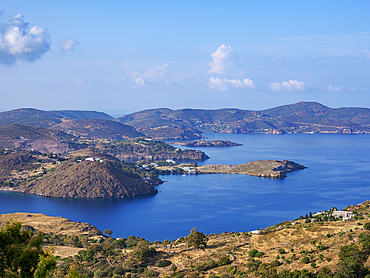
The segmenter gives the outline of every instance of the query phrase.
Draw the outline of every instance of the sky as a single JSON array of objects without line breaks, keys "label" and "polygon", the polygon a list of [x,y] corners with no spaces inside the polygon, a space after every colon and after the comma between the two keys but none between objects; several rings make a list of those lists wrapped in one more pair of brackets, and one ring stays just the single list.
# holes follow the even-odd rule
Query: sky
[{"label": "sky", "polygon": [[131,1],[119,0],[98,1],[92,0],[36,1],[24,0],[14,1],[2,0],[0,7],[0,111],[27,107],[45,110],[95,110],[117,115],[148,109],[165,107],[173,109],[190,108],[210,109],[231,108],[259,110],[302,101],[316,101],[330,107],[370,107],[370,1],[364,0],[263,1],[234,0],[226,1],[149,1],[139,0]]}]

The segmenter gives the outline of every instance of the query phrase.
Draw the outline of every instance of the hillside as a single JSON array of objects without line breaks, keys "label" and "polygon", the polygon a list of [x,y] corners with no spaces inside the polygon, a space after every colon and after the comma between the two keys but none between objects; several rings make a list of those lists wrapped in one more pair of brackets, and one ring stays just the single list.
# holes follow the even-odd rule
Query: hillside
[{"label": "hillside", "polygon": [[114,118],[103,112],[91,111],[65,110],[60,110],[48,111],[40,110],[32,108],[20,108],[22,109],[17,109],[0,113],[0,119],[11,119],[32,118],[55,119],[61,118],[74,119],[102,119],[109,120]]},{"label": "hillside", "polygon": [[[370,214],[370,200],[358,205],[348,206],[344,211],[353,212],[355,217],[346,221],[332,217],[335,208],[304,216],[251,232],[247,231],[229,232],[206,235],[194,228],[189,234],[177,239],[151,242],[137,236],[117,239],[100,236],[100,241],[96,240],[101,233],[87,223],[76,223],[60,217],[51,217],[40,214],[0,214],[0,226],[4,226],[12,217],[24,222],[24,228],[38,231],[43,230],[46,234],[43,242],[55,248],[55,254],[61,257],[58,265],[51,277],[64,277],[72,264],[82,277],[104,276],[109,278],[114,274],[127,277],[198,277],[224,278],[229,277],[272,277],[276,278],[297,277],[327,278],[334,277],[363,277],[370,272],[370,235],[368,215]],[[66,257],[67,250],[70,257]]]},{"label": "hillside", "polygon": [[81,148],[86,146],[82,145],[77,142],[77,138],[73,136],[60,131],[53,130],[29,126],[25,126],[16,124],[13,124],[1,127],[0,128],[0,146],[11,149],[16,148],[22,150],[29,150],[33,149],[37,150],[41,152],[46,152],[65,153],[65,152]]},{"label": "hillside", "polygon": [[132,127],[128,125],[115,122],[110,120],[94,119],[82,119],[78,120],[62,119],[60,123],[53,124],[50,128],[63,131],[69,134],[83,138],[90,139],[99,139],[118,140],[131,139],[144,136],[144,134],[138,132]]},{"label": "hillside", "polygon": [[17,192],[34,194],[47,197],[78,198],[116,198],[133,197],[141,195],[148,195],[158,193],[153,186],[162,182],[156,175],[149,173],[138,168],[133,165],[126,164],[111,156],[96,152],[90,149],[85,149],[73,153],[68,156],[49,155],[45,156],[29,153],[17,153],[8,151],[0,155],[0,187]]},{"label": "hillside", "polygon": [[[366,108],[330,108],[315,102],[301,102],[293,104],[287,105],[259,111],[253,111],[237,109],[220,109],[216,110],[186,109],[173,110],[167,109],[159,109],[145,110],[118,118],[117,121],[134,126],[145,134],[145,132],[150,132],[153,137],[157,135],[164,139],[169,139],[174,136],[171,131],[167,133],[166,129],[177,127],[180,130],[192,129],[196,134],[220,132],[223,133],[271,133],[275,134],[292,133],[311,133],[315,132],[324,133],[353,133],[357,134],[366,133],[370,133],[370,109]],[[194,137],[186,139],[199,138],[198,134]]]},{"label": "hillside", "polygon": [[170,144],[180,145],[190,147],[226,147],[237,146],[241,146],[242,144],[237,143],[229,141],[219,140],[213,140],[209,141],[201,140],[200,141],[196,141],[178,142],[173,142]]},{"label": "hillside", "polygon": [[133,140],[120,141],[104,142],[100,141],[93,145],[95,148],[103,153],[106,153],[116,157],[116,158],[128,161],[148,160],[152,161],[159,160],[165,160],[169,159],[178,161],[179,160],[204,160],[209,158],[204,152],[197,150],[181,150],[161,141],[145,138],[137,138]]}]

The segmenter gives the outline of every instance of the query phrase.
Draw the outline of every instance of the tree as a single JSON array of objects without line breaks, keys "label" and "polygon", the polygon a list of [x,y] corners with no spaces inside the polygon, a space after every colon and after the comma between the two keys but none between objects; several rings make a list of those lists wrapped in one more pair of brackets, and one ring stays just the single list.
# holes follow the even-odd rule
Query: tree
[{"label": "tree", "polygon": [[338,270],[335,277],[363,277],[370,272],[366,269],[363,265],[366,261],[368,257],[365,253],[360,251],[356,245],[351,244],[346,246],[341,246],[339,256],[340,262]]},{"label": "tree", "polygon": [[41,247],[43,240],[43,233],[34,234],[34,232],[30,230],[21,232],[21,223],[12,221],[0,230],[0,277],[34,277],[34,275],[39,278],[47,276],[45,275],[56,266],[55,260],[50,251],[48,252],[44,252]]},{"label": "tree", "polygon": [[202,246],[205,248],[208,240],[205,234],[201,232],[198,232],[196,227],[191,230],[190,234],[186,237],[186,241],[187,241],[189,247],[193,246],[195,249],[199,249],[201,245]]},{"label": "tree", "polygon": [[105,234],[110,236],[111,235],[113,234],[112,230],[108,229],[107,228],[104,232]]},{"label": "tree", "polygon": [[148,262],[150,257],[154,256],[156,252],[157,251],[153,248],[149,248],[149,245],[147,241],[141,240],[137,243],[137,244],[133,251],[130,253],[130,257],[132,261],[135,261],[140,263],[143,262]]}]

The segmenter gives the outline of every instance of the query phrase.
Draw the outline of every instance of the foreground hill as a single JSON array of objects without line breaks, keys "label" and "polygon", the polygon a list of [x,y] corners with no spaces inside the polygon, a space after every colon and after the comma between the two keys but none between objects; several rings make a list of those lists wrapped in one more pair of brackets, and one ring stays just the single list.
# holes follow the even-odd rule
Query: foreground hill
[{"label": "foreground hill", "polygon": [[[43,230],[46,234],[43,242],[54,247],[57,255],[63,257],[50,277],[64,277],[72,267],[79,273],[80,277],[133,277],[209,277],[213,278],[240,277],[269,277],[273,278],[308,277],[328,278],[333,277],[366,277],[370,272],[370,240],[369,221],[365,218],[370,212],[370,200],[358,205],[348,207],[344,210],[355,213],[353,220],[343,221],[332,216],[334,209],[304,217],[302,216],[292,221],[287,221],[253,232],[244,231],[205,235],[194,228],[189,235],[177,239],[151,242],[137,236],[117,239],[101,236],[99,241],[95,240],[101,233],[86,223],[77,223],[61,218],[50,217],[40,214],[0,214],[0,226],[4,226],[13,217],[25,222],[24,229]],[[70,247],[69,259],[60,251]]]},{"label": "foreground hill", "polygon": [[0,155],[0,166],[2,170],[0,173],[0,186],[3,189],[23,193],[27,193],[50,197],[75,198],[120,198],[156,194],[157,190],[153,187],[162,181],[155,175],[144,171],[133,165],[126,164],[115,158],[89,149],[83,149],[68,156],[50,155],[46,157],[37,154],[13,152],[7,151]]},{"label": "foreground hill", "polygon": [[252,111],[237,109],[223,109],[213,110],[191,109],[169,110],[171,109],[154,109],[141,111],[118,118],[117,121],[134,126],[144,134],[150,132],[155,137],[157,133],[162,139],[169,139],[173,136],[173,132],[168,130],[177,128],[178,130],[190,130],[194,133],[192,138],[198,138],[203,133],[211,133],[215,132],[228,133],[272,133],[276,134],[289,133],[310,133],[314,132],[325,133],[370,133],[370,109],[366,108],[330,108],[316,102],[300,102],[295,104],[280,106],[275,108],[258,111]]}]

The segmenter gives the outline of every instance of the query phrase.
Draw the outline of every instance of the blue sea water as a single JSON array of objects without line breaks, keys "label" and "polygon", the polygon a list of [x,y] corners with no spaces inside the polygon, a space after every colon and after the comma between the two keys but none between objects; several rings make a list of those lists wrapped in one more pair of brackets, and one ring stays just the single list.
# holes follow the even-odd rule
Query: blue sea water
[{"label": "blue sea water", "polygon": [[244,146],[219,148],[199,148],[210,156],[209,160],[198,162],[202,164],[240,164],[253,160],[276,159],[287,159],[303,164],[309,168],[290,173],[287,178],[282,180],[266,179],[243,175],[220,174],[183,176],[179,175],[165,176],[160,177],[166,182],[157,187],[160,192],[156,195],[123,200],[107,199],[90,200],[86,199],[68,199],[50,198],[6,192],[0,192],[0,213],[23,212],[42,213],[53,216],[62,216],[74,221],[87,222],[102,230],[111,229],[116,237],[135,235],[151,240],[175,239],[181,236],[186,236],[193,227],[207,234],[228,231],[248,231],[269,226],[281,221],[294,219],[304,215],[335,206],[341,209],[350,204],[357,204],[369,199],[370,191],[370,135],[318,134],[294,134],[278,135],[256,134],[205,134],[209,140],[219,139],[242,143]]}]

